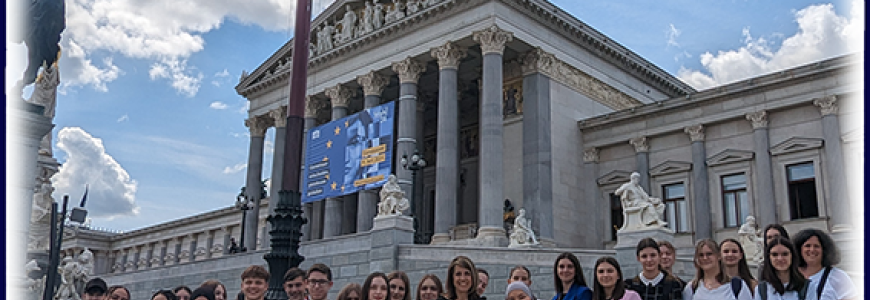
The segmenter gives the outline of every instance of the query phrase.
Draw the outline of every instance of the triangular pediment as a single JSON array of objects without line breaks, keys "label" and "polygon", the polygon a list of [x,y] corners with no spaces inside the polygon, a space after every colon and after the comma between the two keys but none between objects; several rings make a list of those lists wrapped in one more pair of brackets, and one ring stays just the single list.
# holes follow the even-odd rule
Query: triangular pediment
[{"label": "triangular pediment", "polygon": [[808,150],[814,149],[818,149],[822,147],[824,141],[821,139],[815,138],[794,137],[782,142],[770,148],[771,155],[777,155]]},{"label": "triangular pediment", "polygon": [[750,160],[754,159],[754,152],[750,151],[730,149],[728,149],[712,156],[707,159],[707,166],[713,166],[732,163]]},{"label": "triangular pediment", "polygon": [[670,174],[677,173],[689,172],[692,168],[692,163],[687,162],[675,161],[666,161],[650,169],[650,175],[654,177],[657,176]]},{"label": "triangular pediment", "polygon": [[604,186],[604,185],[624,183],[630,181],[631,172],[624,171],[620,170],[615,170],[604,175],[598,178],[597,182],[599,186]]}]

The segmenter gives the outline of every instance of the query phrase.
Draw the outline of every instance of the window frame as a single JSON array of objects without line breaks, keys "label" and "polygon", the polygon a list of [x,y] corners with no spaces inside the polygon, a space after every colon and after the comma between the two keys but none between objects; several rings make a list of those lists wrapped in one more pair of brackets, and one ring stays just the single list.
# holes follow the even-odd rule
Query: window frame
[{"label": "window frame", "polygon": [[[719,176],[719,181],[721,194],[722,214],[722,224],[723,228],[738,228],[746,221],[742,213],[744,209],[749,209],[748,212],[753,211],[750,209],[741,207],[740,200],[738,196],[741,191],[746,194],[747,200],[747,206],[749,202],[748,186],[750,185],[748,181],[749,175],[743,172],[736,172],[738,173],[726,174]],[[726,194],[735,194],[734,210],[737,217],[733,226],[728,226],[728,218],[733,216],[727,216],[726,201]],[[744,178],[744,186],[742,189],[726,190],[725,187],[725,178],[730,177],[737,176],[741,174]],[[746,216],[752,216],[752,213],[747,213]]]},{"label": "window frame", "polygon": [[[829,188],[825,181],[825,173],[823,169],[824,160],[821,151],[823,143],[821,139],[794,137],[771,147],[771,155],[772,173],[777,204],[777,212],[780,217],[780,222],[803,221],[825,219],[829,218],[827,190]],[[814,173],[816,194],[819,216],[799,219],[792,219],[790,210],[791,208],[787,171],[786,167],[791,165],[812,162],[814,166]]]}]

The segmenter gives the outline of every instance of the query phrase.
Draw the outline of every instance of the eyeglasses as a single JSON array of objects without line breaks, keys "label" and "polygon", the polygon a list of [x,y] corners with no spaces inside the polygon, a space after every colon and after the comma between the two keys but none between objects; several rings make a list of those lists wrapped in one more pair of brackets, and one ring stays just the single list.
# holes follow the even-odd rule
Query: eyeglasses
[{"label": "eyeglasses", "polygon": [[327,280],[319,279],[321,280],[309,280],[308,283],[314,286],[321,286],[325,285],[331,281]]}]

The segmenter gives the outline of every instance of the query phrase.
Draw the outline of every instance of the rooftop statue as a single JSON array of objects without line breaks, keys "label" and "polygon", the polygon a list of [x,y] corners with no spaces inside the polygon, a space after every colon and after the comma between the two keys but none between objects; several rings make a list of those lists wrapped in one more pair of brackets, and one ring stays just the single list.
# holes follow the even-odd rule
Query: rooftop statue
[{"label": "rooftop statue", "polygon": [[65,5],[63,0],[32,0],[26,2],[30,5],[23,5],[26,9],[23,20],[23,32],[19,32],[17,36],[13,38],[13,42],[19,43],[24,42],[28,52],[28,63],[22,79],[15,85],[19,96],[24,87],[36,81],[37,74],[41,66],[51,66],[56,62],[59,56],[60,48],[59,43],[61,38],[60,34],[65,28]]}]

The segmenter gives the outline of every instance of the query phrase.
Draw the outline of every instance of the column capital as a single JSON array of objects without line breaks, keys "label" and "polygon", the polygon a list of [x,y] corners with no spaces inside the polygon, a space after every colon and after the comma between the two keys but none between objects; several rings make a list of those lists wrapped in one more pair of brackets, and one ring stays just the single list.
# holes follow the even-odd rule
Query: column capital
[{"label": "column capital", "polygon": [[372,71],[366,74],[357,76],[357,82],[363,86],[364,96],[381,96],[383,90],[389,82],[388,78],[375,72],[376,71]]},{"label": "column capital", "polygon": [[287,113],[287,106],[279,106],[281,107],[269,111],[269,116],[272,118],[274,125],[276,128],[281,127],[281,128],[286,127]]},{"label": "column capital", "polygon": [[436,58],[441,70],[448,69],[457,69],[461,59],[467,56],[467,49],[463,47],[458,46],[452,42],[448,41],[444,45],[432,48],[430,52],[432,56]]},{"label": "column capital", "polygon": [[535,73],[553,74],[558,61],[553,54],[547,52],[538,47],[523,54],[521,59],[523,76],[524,75]]},{"label": "column capital", "polygon": [[513,33],[500,29],[497,25],[493,25],[488,28],[483,30],[474,32],[473,37],[474,41],[480,44],[483,55],[492,53],[502,55],[506,43],[512,41],[513,37]]},{"label": "column capital", "polygon": [[696,142],[701,141],[702,143],[705,139],[705,137],[704,126],[701,124],[695,124],[697,125],[688,126],[684,128],[684,132],[688,134],[689,135],[692,142]]},{"label": "column capital", "polygon": [[330,99],[333,108],[340,107],[347,107],[349,100],[353,95],[353,90],[352,90],[339,84],[337,85],[326,89],[325,93]]},{"label": "column capital", "polygon": [[584,150],[583,157],[584,162],[591,163],[595,163],[599,161],[599,150],[600,149],[592,147],[594,148],[589,148]]},{"label": "column capital", "polygon": [[423,65],[410,57],[408,57],[402,61],[394,62],[392,64],[392,68],[398,75],[401,83],[412,83],[416,84],[418,80],[420,75],[425,69]]},{"label": "column capital", "polygon": [[313,96],[309,95],[310,96],[306,96],[305,109],[304,114],[304,118],[317,118],[317,111],[325,107],[325,103],[317,99]]},{"label": "column capital", "polygon": [[813,100],[813,104],[820,107],[821,112],[822,116],[832,115],[836,115],[838,112],[837,100],[838,100],[836,95],[824,96],[826,97],[818,98]]},{"label": "column capital", "polygon": [[266,118],[262,116],[255,116],[249,118],[245,120],[245,126],[249,128],[250,133],[252,137],[264,137],[266,131],[271,125],[271,118]]},{"label": "column capital", "polygon": [[648,152],[649,150],[648,139],[645,135],[640,137],[636,137],[629,140],[629,143],[633,146],[634,146],[636,152],[640,153],[641,152]]},{"label": "column capital", "polygon": [[768,122],[767,115],[766,111],[759,111],[757,112],[747,113],[745,117],[752,123],[753,130],[754,129],[768,128]]}]

